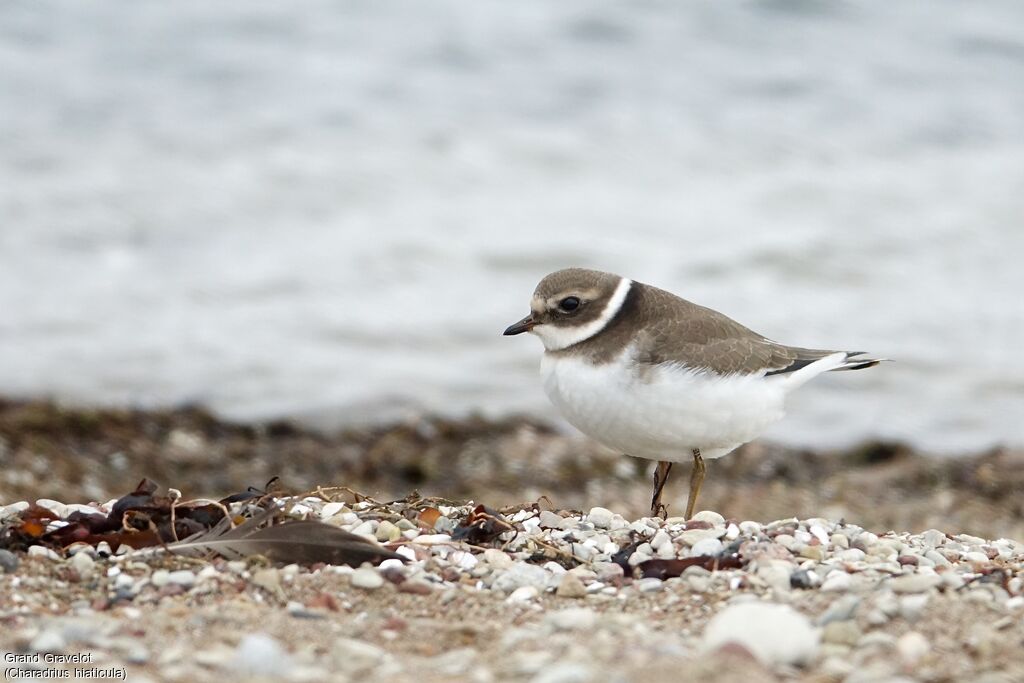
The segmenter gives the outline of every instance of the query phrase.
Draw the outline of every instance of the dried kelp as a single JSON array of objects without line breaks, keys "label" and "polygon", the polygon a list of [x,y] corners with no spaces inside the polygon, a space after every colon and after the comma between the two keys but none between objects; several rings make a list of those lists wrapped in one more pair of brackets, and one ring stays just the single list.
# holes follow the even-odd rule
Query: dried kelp
[{"label": "dried kelp", "polygon": [[[108,515],[76,511],[62,519],[51,509],[34,504],[0,529],[0,549],[23,550],[36,544],[60,551],[74,544],[84,543],[96,547],[105,542],[114,553],[123,545],[134,548],[194,555],[213,553],[232,558],[261,554],[274,561],[307,564],[318,563],[359,565],[365,562],[378,563],[386,559],[402,557],[371,541],[331,525],[317,521],[281,519],[285,514],[276,504],[271,490],[276,480],[271,480],[262,490],[254,487],[218,501],[204,499],[181,501],[178,491],[159,492],[159,485],[145,478],[132,491],[114,502]],[[228,506],[236,510],[233,517]]]},{"label": "dried kelp", "polygon": [[499,512],[484,505],[477,505],[469,516],[462,521],[452,534],[453,540],[461,540],[476,545],[485,545],[493,542],[500,536],[507,532],[516,530],[514,526]]}]

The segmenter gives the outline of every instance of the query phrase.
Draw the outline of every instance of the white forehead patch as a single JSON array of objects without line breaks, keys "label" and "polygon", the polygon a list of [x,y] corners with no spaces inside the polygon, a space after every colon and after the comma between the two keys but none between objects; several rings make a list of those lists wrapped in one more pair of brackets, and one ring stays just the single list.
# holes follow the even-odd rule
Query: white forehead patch
[{"label": "white forehead patch", "polygon": [[632,284],[632,280],[622,277],[619,282],[614,292],[599,317],[587,323],[577,326],[556,326],[548,324],[542,324],[534,327],[531,332],[540,338],[546,349],[550,351],[561,350],[590,338],[602,330],[619,311],[623,304]]}]

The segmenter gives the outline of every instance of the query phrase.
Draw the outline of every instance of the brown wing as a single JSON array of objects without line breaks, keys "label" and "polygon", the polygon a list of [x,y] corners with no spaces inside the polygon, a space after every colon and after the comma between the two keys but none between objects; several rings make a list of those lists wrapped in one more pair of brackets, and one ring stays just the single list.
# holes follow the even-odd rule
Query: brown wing
[{"label": "brown wing", "polygon": [[656,365],[667,363],[675,363],[720,374],[753,374],[767,370],[767,374],[776,374],[794,371],[830,354],[834,351],[789,347],[769,340],[721,313],[692,303],[663,290],[644,285],[641,293],[645,320],[638,340],[635,359],[638,363]]}]

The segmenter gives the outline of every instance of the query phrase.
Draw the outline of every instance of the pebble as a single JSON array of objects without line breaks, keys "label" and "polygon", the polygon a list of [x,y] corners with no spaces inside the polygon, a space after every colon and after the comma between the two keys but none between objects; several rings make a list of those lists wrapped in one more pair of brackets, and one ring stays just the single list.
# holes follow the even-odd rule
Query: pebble
[{"label": "pebble", "polygon": [[946,543],[947,537],[945,533],[934,529],[929,529],[922,533],[920,536],[925,546],[930,549],[934,549]]},{"label": "pebble", "polygon": [[854,595],[845,595],[840,597],[830,604],[828,608],[818,617],[817,622],[820,625],[826,625],[833,622],[852,620],[861,601],[860,598]]},{"label": "pebble", "polygon": [[625,573],[624,569],[619,564],[608,562],[596,563],[593,566],[596,580],[605,583],[617,583],[624,577]]},{"label": "pebble", "polygon": [[230,670],[233,675],[244,676],[257,676],[263,679],[288,678],[295,666],[291,656],[274,637],[261,633],[245,635],[236,647],[230,662]]},{"label": "pebble", "polygon": [[5,517],[17,515],[31,507],[30,503],[26,501],[17,501],[19,502],[12,503],[5,506],[0,506],[0,520],[4,519]]},{"label": "pebble", "polygon": [[635,585],[641,593],[650,593],[659,592],[664,588],[664,583],[661,579],[655,578],[644,578],[637,581]]},{"label": "pebble", "polygon": [[710,537],[701,539],[692,545],[690,549],[690,555],[695,557],[704,555],[717,556],[723,551],[724,547],[723,542],[718,538]]},{"label": "pebble", "polygon": [[501,550],[493,548],[487,548],[482,554],[482,560],[492,567],[498,569],[506,569],[512,566],[513,560],[507,553]]},{"label": "pebble", "polygon": [[705,522],[714,526],[722,526],[725,522],[725,518],[720,514],[713,511],[703,510],[694,514],[693,521]]},{"label": "pebble", "polygon": [[592,610],[585,608],[570,608],[549,613],[544,621],[557,631],[590,630],[597,624],[598,618],[597,613]]},{"label": "pebble", "polygon": [[824,556],[824,551],[821,545],[807,545],[800,549],[798,556],[816,561],[821,561]]},{"label": "pebble", "polygon": [[853,581],[851,575],[844,571],[838,570],[834,570],[827,575],[821,585],[820,590],[824,592],[844,592],[850,589]]},{"label": "pebble", "polygon": [[387,658],[389,654],[386,650],[370,643],[352,638],[342,637],[333,641],[329,646],[336,669],[342,673],[353,675],[364,674]]},{"label": "pebble", "polygon": [[423,595],[427,595],[433,593],[434,589],[434,585],[427,581],[421,578],[416,577],[402,582],[398,586],[398,592],[405,593]]},{"label": "pebble", "polygon": [[961,588],[965,585],[965,580],[962,575],[954,571],[947,571],[940,575],[941,579],[941,585],[948,590],[957,590]]},{"label": "pebble", "polygon": [[50,499],[37,499],[36,505],[51,511],[59,518],[62,519],[66,518],[68,514],[67,506],[60,502]]},{"label": "pebble", "polygon": [[58,653],[64,650],[68,645],[67,640],[60,629],[53,628],[49,628],[42,631],[33,639],[29,645],[29,650],[36,652],[53,653]]},{"label": "pebble", "polygon": [[377,526],[377,520],[366,520],[351,529],[351,533],[362,536],[375,537]]},{"label": "pebble", "polygon": [[756,536],[760,534],[762,530],[762,526],[760,523],[752,521],[743,521],[738,525],[741,533],[748,536]]},{"label": "pebble", "polygon": [[725,528],[711,529],[692,529],[681,532],[678,537],[685,545],[691,546],[705,539],[717,539],[721,537],[725,534]]},{"label": "pebble", "polygon": [[375,532],[375,538],[380,542],[390,542],[398,540],[401,536],[402,532],[400,528],[389,521],[383,519],[379,524]]},{"label": "pebble", "polygon": [[862,636],[862,632],[856,622],[851,620],[833,621],[826,624],[822,634],[822,640],[827,643],[851,646],[856,645]]},{"label": "pebble", "polygon": [[562,528],[563,518],[559,515],[550,511],[545,510],[540,512],[539,517],[539,523],[541,527],[556,529]]},{"label": "pebble", "polygon": [[252,580],[252,584],[266,591],[275,597],[281,600],[286,600],[286,595],[281,586],[281,573],[276,568],[271,567],[257,570],[253,575]]},{"label": "pebble", "polygon": [[72,556],[69,561],[71,565],[78,573],[83,578],[91,576],[95,568],[95,562],[91,556],[86,552],[79,552]]},{"label": "pebble", "polygon": [[656,551],[667,545],[671,546],[671,538],[665,529],[659,529],[652,538],[649,543],[652,548]]},{"label": "pebble", "polygon": [[196,574],[189,570],[177,570],[169,573],[167,577],[168,582],[172,584],[176,584],[186,588],[193,586],[196,582]]},{"label": "pebble", "polygon": [[931,648],[929,641],[925,636],[918,632],[914,631],[910,631],[900,636],[896,642],[896,650],[904,666],[909,667],[913,667],[925,656],[930,652]]},{"label": "pebble", "polygon": [[539,596],[539,590],[534,586],[528,585],[517,588],[511,592],[507,599],[507,602],[512,603],[523,603],[531,601],[535,599]]},{"label": "pebble", "polygon": [[0,569],[5,573],[14,573],[17,569],[19,565],[19,558],[13,553],[4,549],[0,549]]},{"label": "pebble", "polygon": [[539,589],[546,588],[550,574],[541,567],[523,562],[516,562],[506,571],[498,576],[492,587],[505,592],[510,593],[521,587],[529,586]]},{"label": "pebble", "polygon": [[704,633],[703,646],[705,650],[713,650],[734,642],[749,650],[758,660],[769,666],[780,664],[801,665],[810,662],[817,654],[820,642],[820,634],[811,624],[807,617],[787,605],[759,602],[746,602],[729,606],[712,618]]},{"label": "pebble", "polygon": [[918,620],[922,614],[929,600],[929,596],[927,593],[906,595],[899,598],[899,615],[904,619],[912,622]]},{"label": "pebble", "polygon": [[580,578],[572,572],[568,572],[561,580],[556,590],[556,595],[565,598],[583,598],[587,595],[585,586]]},{"label": "pebble", "polygon": [[60,560],[61,558],[56,552],[49,548],[43,546],[35,545],[29,547],[27,552],[28,556],[45,558],[51,560]]},{"label": "pebble", "polygon": [[790,576],[790,587],[797,589],[809,589],[813,588],[820,583],[820,579],[818,578],[817,574],[806,569],[801,569],[793,572]]},{"label": "pebble", "polygon": [[153,572],[150,577],[150,583],[157,588],[161,588],[169,583],[170,572],[165,569],[158,569]]},{"label": "pebble", "polygon": [[384,583],[384,579],[376,569],[364,566],[357,569],[350,575],[350,584],[354,587],[366,590],[375,590],[380,588]]},{"label": "pebble", "polygon": [[894,577],[887,582],[887,587],[897,593],[921,593],[936,587],[942,583],[942,578],[934,574],[925,574],[915,573]]},{"label": "pebble", "polygon": [[601,507],[592,507],[586,518],[596,527],[606,529],[611,525],[613,517],[613,513],[608,509]]},{"label": "pebble", "polygon": [[588,683],[597,679],[597,673],[590,665],[578,662],[559,662],[543,668],[530,683]]}]

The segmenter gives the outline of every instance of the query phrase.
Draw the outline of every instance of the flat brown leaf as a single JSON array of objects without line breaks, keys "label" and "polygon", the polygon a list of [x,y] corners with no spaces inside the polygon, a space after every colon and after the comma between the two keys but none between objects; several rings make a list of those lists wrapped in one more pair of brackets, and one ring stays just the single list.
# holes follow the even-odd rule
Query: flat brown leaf
[{"label": "flat brown leaf", "polygon": [[417,522],[419,526],[429,529],[433,529],[438,519],[442,516],[440,510],[433,507],[429,507],[422,510],[417,517]]}]

